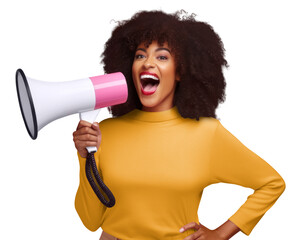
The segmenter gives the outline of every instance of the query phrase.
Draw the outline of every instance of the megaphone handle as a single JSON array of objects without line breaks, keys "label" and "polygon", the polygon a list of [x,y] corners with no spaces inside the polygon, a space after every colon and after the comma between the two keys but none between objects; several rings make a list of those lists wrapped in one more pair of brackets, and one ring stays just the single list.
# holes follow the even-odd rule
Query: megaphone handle
[{"label": "megaphone handle", "polygon": [[[80,120],[82,120],[92,123],[95,121],[100,111],[100,108],[95,110],[84,112],[79,113]],[[96,152],[97,151],[97,147],[96,146],[92,146],[90,147],[86,147],[87,151],[90,153],[92,152]]]},{"label": "megaphone handle", "polygon": [[79,113],[80,120],[84,120],[88,122],[93,123],[96,119],[100,111],[100,107],[99,109],[83,112]]},{"label": "megaphone handle", "polygon": [[86,148],[88,152],[89,153],[96,152],[97,151],[97,147],[86,147]]}]

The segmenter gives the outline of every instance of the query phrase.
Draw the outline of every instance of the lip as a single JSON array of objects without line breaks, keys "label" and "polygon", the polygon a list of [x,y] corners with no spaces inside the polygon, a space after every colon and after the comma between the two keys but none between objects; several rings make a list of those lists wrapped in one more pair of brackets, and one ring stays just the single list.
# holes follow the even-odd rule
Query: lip
[{"label": "lip", "polygon": [[[158,79],[159,79],[158,75],[154,73],[148,72],[141,72],[140,75],[140,77],[144,75],[150,75]],[[142,88],[142,83],[141,86],[141,91],[143,95],[151,95],[155,93],[157,89],[156,90],[152,92],[148,92],[144,91],[143,86]]]},{"label": "lip", "polygon": [[141,72],[140,74],[140,78],[142,75],[150,75],[155,77],[159,79],[158,75],[154,73],[146,72]]},{"label": "lip", "polygon": [[156,90],[152,92],[145,92],[141,86],[141,90],[142,94],[147,95],[151,95],[155,93],[156,91]]}]

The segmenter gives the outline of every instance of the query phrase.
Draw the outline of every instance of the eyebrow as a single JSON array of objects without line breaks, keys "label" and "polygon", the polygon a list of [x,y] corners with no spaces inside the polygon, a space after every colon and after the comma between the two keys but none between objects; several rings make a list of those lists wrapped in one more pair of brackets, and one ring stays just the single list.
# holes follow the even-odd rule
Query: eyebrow
[{"label": "eyebrow", "polygon": [[[160,47],[162,48],[158,48],[154,51],[156,52],[164,50],[169,52],[171,55],[171,51],[167,48],[166,48]],[[136,51],[140,50],[144,52],[146,52],[146,49],[142,48],[138,48],[137,50],[136,48]]]}]

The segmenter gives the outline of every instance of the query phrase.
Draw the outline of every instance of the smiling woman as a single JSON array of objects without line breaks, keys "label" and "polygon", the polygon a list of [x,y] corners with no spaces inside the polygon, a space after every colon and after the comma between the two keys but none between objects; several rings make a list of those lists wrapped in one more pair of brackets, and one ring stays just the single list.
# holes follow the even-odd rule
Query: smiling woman
[{"label": "smiling woman", "polygon": [[155,40],[147,48],[145,43],[143,43],[138,46],[132,66],[132,76],[135,87],[140,100],[143,106],[141,110],[155,112],[167,110],[174,106],[174,95],[177,81],[175,63],[174,57],[169,48],[167,43],[165,43],[161,46]]},{"label": "smiling woman", "polygon": [[[112,33],[112,37],[106,42],[105,49],[102,55],[105,73],[111,73],[119,71],[123,73],[127,80],[129,95],[128,101],[124,104],[113,106],[109,108],[113,116],[121,116],[135,109],[142,109],[143,107],[135,87],[133,83],[132,66],[136,61],[136,50],[143,54],[137,58],[147,56],[148,46],[155,42],[159,48],[167,48],[170,52],[171,59],[174,63],[176,79],[181,81],[176,84],[174,95],[174,105],[176,105],[181,116],[185,117],[198,119],[202,116],[211,117],[216,117],[216,107],[225,100],[225,89],[226,83],[223,75],[222,68],[228,66],[224,56],[224,51],[223,44],[220,38],[210,25],[204,22],[196,21],[193,14],[188,16],[184,11],[173,14],[166,14],[160,11],[156,11],[148,12],[144,11],[136,14],[129,20],[119,22],[119,24]],[[161,61],[166,56],[161,56]],[[165,55],[169,51],[164,51]],[[153,59],[145,58],[152,61]]]},{"label": "smiling woman", "polygon": [[[107,41],[103,55],[104,70],[108,73],[120,71],[125,75],[128,87],[128,99],[126,103],[110,107],[113,117],[94,125],[81,121],[74,133],[74,140],[80,164],[80,182],[75,201],[75,207],[84,225],[92,231],[102,228],[103,232],[100,240],[118,239],[131,240],[151,240],[155,239],[174,240],[221,240],[228,239],[240,231],[248,235],[266,212],[276,201],[285,189],[285,183],[279,174],[261,158],[245,146],[225,128],[217,118],[215,112],[219,103],[225,100],[225,80],[221,69],[228,64],[224,57],[223,45],[219,37],[208,24],[196,21],[193,14],[181,17],[181,13],[168,14],[158,11],[137,13],[130,20],[121,22],[113,32],[111,38]],[[245,202],[225,223],[212,231],[198,222],[198,211],[204,187],[220,182],[235,184],[254,189],[254,193]],[[99,202],[85,177],[86,147],[91,145],[100,146],[95,155],[97,166],[105,183],[115,195],[116,205],[109,209]]]}]

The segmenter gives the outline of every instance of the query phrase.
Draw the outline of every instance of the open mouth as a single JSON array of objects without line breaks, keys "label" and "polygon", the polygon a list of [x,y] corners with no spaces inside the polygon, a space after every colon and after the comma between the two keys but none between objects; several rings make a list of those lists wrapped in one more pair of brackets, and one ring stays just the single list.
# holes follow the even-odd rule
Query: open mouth
[{"label": "open mouth", "polygon": [[141,88],[143,94],[146,95],[150,95],[156,92],[158,86],[160,82],[160,81],[157,75],[156,74],[143,72],[143,73],[140,74]]}]

